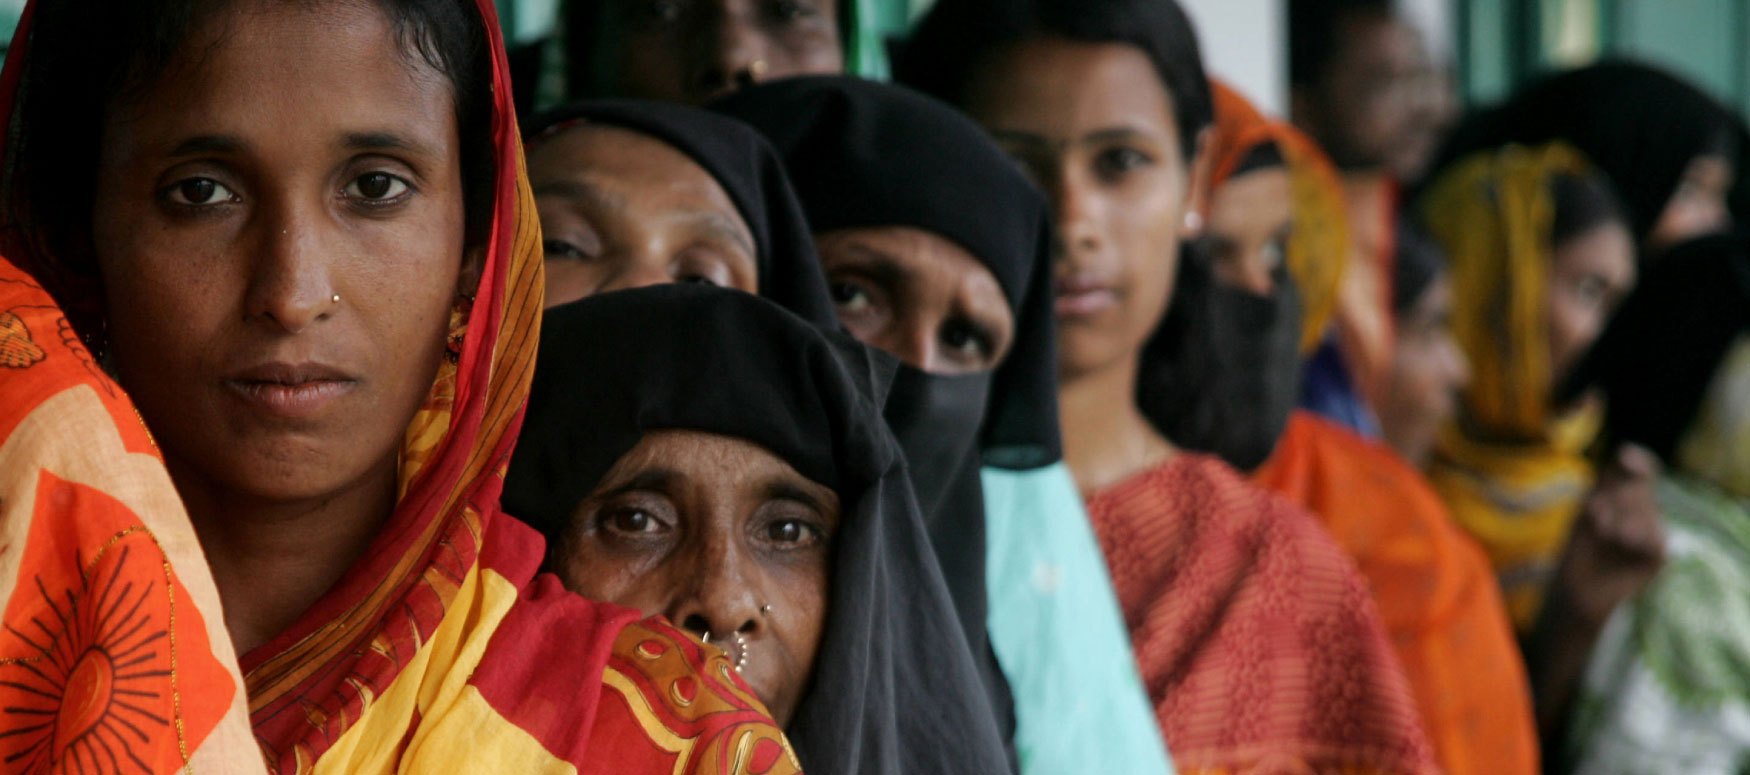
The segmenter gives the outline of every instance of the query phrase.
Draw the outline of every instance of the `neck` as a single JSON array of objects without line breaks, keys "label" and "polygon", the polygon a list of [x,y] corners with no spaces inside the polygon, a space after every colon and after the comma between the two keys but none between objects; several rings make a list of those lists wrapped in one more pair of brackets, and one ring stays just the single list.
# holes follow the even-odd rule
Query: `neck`
[{"label": "neck", "polygon": [[1063,376],[1059,385],[1060,412],[1066,461],[1085,499],[1141,471],[1169,460],[1176,453],[1171,444],[1154,429],[1136,405],[1135,393],[1139,356],[1132,356],[1108,367],[1083,373]]},{"label": "neck", "polygon": [[239,491],[217,483],[167,455],[167,464],[188,511],[214,577],[235,651],[242,656],[287,629],[357,562],[386,521],[394,505],[396,459],[393,455],[344,489],[310,498],[279,500]]}]

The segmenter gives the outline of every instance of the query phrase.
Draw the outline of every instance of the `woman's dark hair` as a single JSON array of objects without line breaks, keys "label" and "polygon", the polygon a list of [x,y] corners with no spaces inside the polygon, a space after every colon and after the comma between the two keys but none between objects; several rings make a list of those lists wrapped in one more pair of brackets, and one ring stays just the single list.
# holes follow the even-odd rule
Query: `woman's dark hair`
[{"label": "woman's dark hair", "polygon": [[1297,88],[1313,87],[1323,81],[1331,66],[1349,43],[1344,26],[1352,20],[1392,20],[1397,12],[1395,0],[1289,0],[1288,34],[1289,38],[1289,71],[1291,85]]},{"label": "woman's dark hair", "polygon": [[1170,96],[1186,161],[1196,156],[1198,134],[1213,122],[1213,102],[1194,27],[1176,0],[939,0],[900,49],[894,65],[895,80],[954,104],[965,104],[966,92],[975,71],[987,57],[1008,46],[1034,37],[1058,37],[1080,42],[1126,44],[1142,50],[1149,57]]},{"label": "woman's dark hair", "polygon": [[1550,183],[1553,212],[1551,234],[1551,244],[1556,246],[1606,223],[1616,223],[1630,229],[1627,212],[1608,178],[1596,171],[1582,174],[1563,173],[1552,176]]},{"label": "woman's dark hair", "polygon": [[[7,136],[0,200],[0,221],[15,246],[23,238],[27,255],[8,255],[46,284],[68,310],[80,332],[89,335],[97,279],[91,237],[99,149],[107,112],[145,97],[169,72],[192,35],[238,0],[65,0],[37,4],[32,18],[25,67]],[[442,73],[453,83],[462,159],[468,245],[476,245],[487,238],[492,213],[494,164],[490,48],[483,20],[469,0],[354,0],[373,4],[391,19],[405,55]]]}]

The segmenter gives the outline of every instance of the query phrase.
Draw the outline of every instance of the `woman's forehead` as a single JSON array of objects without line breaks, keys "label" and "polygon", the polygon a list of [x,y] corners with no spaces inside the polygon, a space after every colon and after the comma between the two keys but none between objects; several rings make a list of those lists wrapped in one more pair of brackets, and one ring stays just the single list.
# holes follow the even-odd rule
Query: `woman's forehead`
[{"label": "woman's forehead", "polygon": [[[110,121],[166,133],[245,134],[254,129],[290,125],[313,127],[347,126],[350,134],[396,125],[400,133],[431,135],[454,132],[454,94],[448,80],[418,56],[408,56],[393,22],[373,3],[273,4],[240,4],[198,27],[185,39],[163,75],[128,101]],[[451,120],[432,121],[437,115]]]}]

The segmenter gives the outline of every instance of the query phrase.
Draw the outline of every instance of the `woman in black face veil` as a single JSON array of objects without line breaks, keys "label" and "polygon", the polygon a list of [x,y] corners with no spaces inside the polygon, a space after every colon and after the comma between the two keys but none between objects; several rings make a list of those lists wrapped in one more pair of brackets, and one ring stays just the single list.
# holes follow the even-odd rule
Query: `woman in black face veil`
[{"label": "woman in black face veil", "polygon": [[669,285],[605,294],[554,309],[546,319],[527,421],[507,479],[504,502],[550,537],[549,562],[571,588],[667,617],[724,648],[740,673],[785,725],[805,770],[816,773],[987,773],[1007,768],[1000,733],[917,511],[897,446],[880,416],[893,362],[851,339],[807,323],[759,298],[710,288]]},{"label": "woman in black face veil", "polygon": [[[945,104],[903,88],[847,78],[807,77],[751,87],[710,107],[754,125],[778,148],[809,217],[840,320],[858,338],[903,360],[885,415],[907,458],[927,527],[974,652],[1001,658],[984,662],[985,681],[1024,762],[1045,772],[1090,762],[1065,760],[1056,740],[1125,734],[1146,742],[1156,739],[1134,678],[1090,672],[1084,664],[1106,658],[1127,666],[1131,661],[1098,550],[1059,459],[1050,216],[1043,196],[975,124]],[[1072,572],[1060,605],[1007,589],[1034,585],[1009,569],[1039,560]],[[1109,765],[1130,772],[1164,769],[1158,746],[1114,745]],[[1081,686],[1057,689],[1068,694],[1098,686],[1107,698],[1096,712],[1076,712],[1047,687],[1080,680]],[[1063,501],[1020,494],[1061,492]]]}]

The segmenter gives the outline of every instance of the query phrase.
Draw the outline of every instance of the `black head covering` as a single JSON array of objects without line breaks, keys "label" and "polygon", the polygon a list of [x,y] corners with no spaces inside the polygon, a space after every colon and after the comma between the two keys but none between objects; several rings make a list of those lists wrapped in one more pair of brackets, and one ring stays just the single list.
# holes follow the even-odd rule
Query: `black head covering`
[{"label": "black head covering", "polygon": [[690,157],[720,184],[748,225],[756,241],[759,293],[815,324],[837,326],[836,315],[829,297],[805,217],[775,152],[759,134],[743,124],[697,108],[641,100],[596,100],[565,105],[538,115],[525,128],[526,143],[533,148],[549,133],[560,132],[577,123],[597,123],[631,130],[664,142]]},{"label": "black head covering", "polygon": [[1645,240],[1675,192],[1691,159],[1716,149],[1732,153],[1741,129],[1727,109],[1688,83],[1650,66],[1624,61],[1610,61],[1560,73],[1528,86],[1504,104],[1482,112],[1464,121],[1447,142],[1434,169],[1438,169],[1475,152],[1512,143],[1532,145],[1563,138],[1582,152],[1610,178],[1627,205],[1636,237]]},{"label": "black head covering", "polygon": [[1266,297],[1219,281],[1199,242],[1184,246],[1169,310],[1144,350],[1139,367],[1136,396],[1139,408],[1162,435],[1180,447],[1215,455],[1241,471],[1252,471],[1268,459],[1285,431],[1298,397],[1302,306],[1300,293],[1285,265],[1276,269],[1272,293]]},{"label": "black head covering", "polygon": [[912,498],[901,455],[881,416],[880,401],[893,367],[891,359],[841,334],[820,329],[754,296],[704,286],[666,285],[604,294],[549,310],[543,326],[540,353],[521,438],[511,462],[503,497],[505,508],[551,535],[618,460],[653,429],[688,429],[745,439],[766,447],[805,476],[838,492],[842,515],[835,541],[829,609],[812,682],[787,732],[810,774],[999,773],[1006,766],[1002,739]]},{"label": "black head covering", "polygon": [[1061,458],[1056,401],[1056,367],[1049,211],[1042,195],[976,124],[944,103],[904,88],[845,77],[811,77],[784,80],[743,90],[712,107],[754,125],[777,146],[817,233],[853,228],[907,226],[944,236],[964,248],[995,276],[1015,317],[1014,345],[993,374],[947,377],[902,366],[885,414],[910,464],[915,489],[969,641],[986,656],[982,666],[994,706],[1004,715],[1004,731],[1012,730],[1011,702],[1006,683],[988,650],[983,497],[979,477],[980,464],[1019,469],[1040,467]]},{"label": "black head covering", "polygon": [[1683,243],[1644,269],[1638,285],[1622,305],[1563,391],[1569,400],[1591,386],[1601,389],[1607,400],[1606,444],[1630,442],[1647,447],[1669,465],[1677,446],[1697,414],[1721,362],[1736,338],[1750,329],[1750,255],[1741,237],[1720,234]]},{"label": "black head covering", "polygon": [[779,150],[815,233],[862,227],[909,226],[945,236],[967,250],[996,276],[1016,319],[1014,346],[993,377],[992,401],[981,434],[987,464],[1018,469],[1041,467],[1061,458],[1056,409],[1055,343],[1050,255],[1050,214],[1043,196],[975,123],[946,104],[904,88],[849,77],[817,76],[787,79],[746,89],[713,105],[713,109],[753,125]]}]

